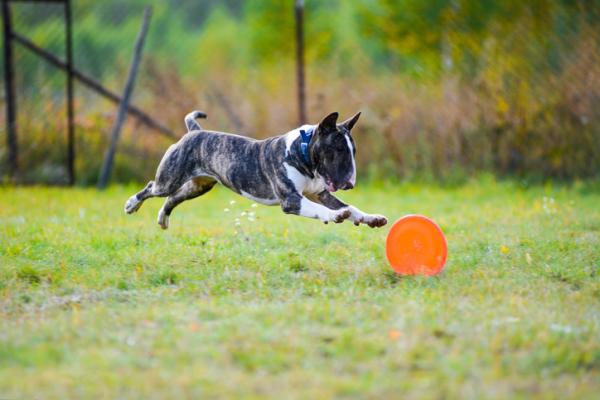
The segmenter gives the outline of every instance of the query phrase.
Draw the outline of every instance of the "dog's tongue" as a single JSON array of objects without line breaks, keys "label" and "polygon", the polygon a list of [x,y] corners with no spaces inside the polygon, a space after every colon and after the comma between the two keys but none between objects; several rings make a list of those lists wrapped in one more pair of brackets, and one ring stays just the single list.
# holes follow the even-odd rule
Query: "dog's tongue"
[{"label": "dog's tongue", "polygon": [[335,186],[334,186],[332,182],[328,181],[326,183],[327,186],[326,187],[329,192],[335,192],[337,190]]}]

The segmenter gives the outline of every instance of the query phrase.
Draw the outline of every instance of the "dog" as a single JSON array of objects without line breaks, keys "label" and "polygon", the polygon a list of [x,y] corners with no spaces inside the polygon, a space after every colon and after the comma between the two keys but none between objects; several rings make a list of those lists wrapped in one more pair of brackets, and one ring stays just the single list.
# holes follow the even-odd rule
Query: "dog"
[{"label": "dog", "polygon": [[279,205],[284,213],[318,219],[326,224],[330,222],[340,223],[347,219],[356,225],[365,224],[371,227],[381,227],[387,224],[386,216],[365,213],[353,206],[346,204],[334,196],[333,192],[352,189],[356,183],[355,143],[350,133],[360,117],[360,112],[342,123],[337,124],[338,112],[327,115],[318,125],[304,125],[285,134],[260,140],[228,133],[204,130],[195,119],[206,118],[206,114],[199,111],[188,113],[184,120],[188,131],[179,141],[168,148],[157,169],[155,180],[151,181],[140,191],[128,199],[125,205],[125,212],[131,214],[137,211],[147,199],[154,197],[168,197],[158,214],[158,224],[164,229],[168,228],[170,216],[174,208],[183,202],[200,196],[208,192],[218,183],[243,196],[263,205]]}]

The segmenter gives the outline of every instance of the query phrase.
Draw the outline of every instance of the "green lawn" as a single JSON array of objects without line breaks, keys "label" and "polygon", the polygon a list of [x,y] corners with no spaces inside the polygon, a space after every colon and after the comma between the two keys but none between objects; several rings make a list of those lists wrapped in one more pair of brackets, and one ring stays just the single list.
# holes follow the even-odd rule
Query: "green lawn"
[{"label": "green lawn", "polygon": [[[600,388],[600,189],[590,186],[520,188],[515,182],[499,182],[486,178],[453,189],[419,185],[358,185],[355,190],[339,195],[365,211],[384,213],[392,221],[407,213],[420,213],[436,219],[448,237],[449,257],[445,272],[434,278],[397,277],[386,264],[383,245],[389,226],[376,230],[347,223],[336,225],[285,215],[276,207],[251,207],[252,203],[220,187],[175,209],[169,231],[162,231],[155,222],[162,199],[151,199],[133,216],[123,214],[123,203],[138,187],[114,187],[101,194],[92,189],[0,188],[0,399],[244,397],[301,398],[356,397],[385,398],[597,398]],[[252,222],[242,212],[255,212]]]}]

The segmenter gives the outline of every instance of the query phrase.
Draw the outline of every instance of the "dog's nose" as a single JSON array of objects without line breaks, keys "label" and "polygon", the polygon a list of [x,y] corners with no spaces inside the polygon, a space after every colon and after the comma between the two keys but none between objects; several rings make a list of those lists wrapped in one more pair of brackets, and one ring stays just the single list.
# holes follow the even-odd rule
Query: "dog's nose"
[{"label": "dog's nose", "polygon": [[353,188],[355,186],[350,182],[346,182],[341,189],[344,190],[348,190]]}]

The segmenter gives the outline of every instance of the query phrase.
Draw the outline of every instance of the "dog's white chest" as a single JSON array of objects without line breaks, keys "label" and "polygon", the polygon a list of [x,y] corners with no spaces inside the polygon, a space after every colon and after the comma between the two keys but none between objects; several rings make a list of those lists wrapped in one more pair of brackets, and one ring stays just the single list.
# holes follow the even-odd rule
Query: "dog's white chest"
[{"label": "dog's white chest", "polygon": [[297,192],[303,194],[316,194],[322,192],[326,187],[324,179],[320,176],[316,176],[315,178],[311,179],[306,176],[302,174],[295,168],[286,163],[284,163],[288,178],[292,181]]},{"label": "dog's white chest", "polygon": [[321,177],[316,177],[313,179],[306,179],[305,183],[304,188],[301,193],[310,194],[317,194],[322,192],[326,187],[324,179]]}]

